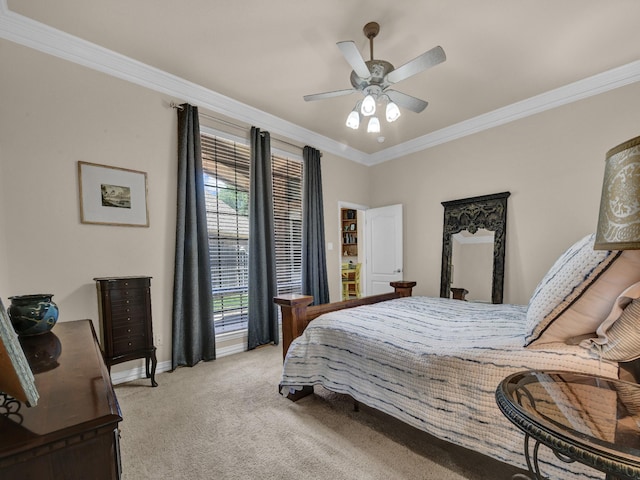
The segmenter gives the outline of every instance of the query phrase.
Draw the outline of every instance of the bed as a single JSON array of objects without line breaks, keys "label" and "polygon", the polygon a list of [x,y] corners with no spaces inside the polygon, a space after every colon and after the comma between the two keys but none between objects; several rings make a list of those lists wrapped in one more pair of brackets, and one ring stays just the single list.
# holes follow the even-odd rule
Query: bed
[{"label": "bed", "polygon": [[[640,341],[630,334],[638,312],[628,306],[635,306],[633,292],[640,291],[640,255],[633,251],[605,252],[593,250],[593,235],[588,235],[569,248],[558,260],[538,285],[528,305],[490,304],[411,295],[415,282],[394,282],[393,293],[311,307],[312,297],[297,295],[275,298],[282,308],[284,361],[280,390],[294,400],[310,393],[315,384],[351,396],[357,401],[388,414],[432,435],[519,467],[526,468],[523,452],[523,436],[500,412],[495,401],[495,388],[507,375],[524,370],[567,370],[613,377],[621,376],[621,362],[628,362],[640,355]],[[566,465],[541,448],[541,465],[549,479],[604,478],[598,472],[576,463]],[[604,403],[601,408],[615,410],[615,406]]]}]

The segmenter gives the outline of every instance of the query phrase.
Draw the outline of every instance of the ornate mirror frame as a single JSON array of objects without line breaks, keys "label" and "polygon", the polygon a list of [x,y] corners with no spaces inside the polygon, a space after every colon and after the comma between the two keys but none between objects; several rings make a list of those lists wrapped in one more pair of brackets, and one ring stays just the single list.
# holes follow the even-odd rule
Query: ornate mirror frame
[{"label": "ornate mirror frame", "polygon": [[495,194],[442,202],[444,209],[441,280],[440,297],[449,298],[450,296],[452,249],[452,235],[459,232],[466,230],[473,234],[479,229],[483,228],[494,232],[493,272],[492,277],[492,303],[497,304],[502,303],[503,299],[505,249],[507,202],[510,192],[504,192]]}]

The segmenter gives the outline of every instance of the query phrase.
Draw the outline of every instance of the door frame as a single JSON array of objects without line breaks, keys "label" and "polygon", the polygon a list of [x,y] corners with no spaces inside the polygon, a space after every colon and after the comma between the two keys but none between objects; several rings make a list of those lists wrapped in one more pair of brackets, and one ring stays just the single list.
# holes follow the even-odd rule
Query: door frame
[{"label": "door frame", "polygon": [[[370,207],[360,204],[344,201],[338,201],[338,222],[340,226],[338,233],[338,245],[340,245],[340,253],[338,256],[338,271],[340,275],[343,261],[341,251],[342,239],[341,214],[342,209],[351,209],[359,211],[367,211]],[[364,249],[367,248],[367,240],[364,229],[362,231],[359,225],[358,240],[358,256],[363,259],[363,264],[366,259],[366,257]],[[361,268],[360,273],[360,281],[361,295],[364,296],[368,295],[366,277],[367,279],[366,265],[363,266],[366,268]]]},{"label": "door frame", "polygon": [[[365,232],[365,237],[367,240],[366,259],[367,267],[367,290],[370,295],[380,293],[385,293],[391,291],[389,284],[392,281],[401,281],[404,277],[404,256],[403,252],[404,236],[404,208],[402,203],[370,208],[365,212],[366,219]],[[394,269],[392,273],[386,272],[385,273],[373,272],[375,264],[377,265],[373,258],[372,248],[374,244],[374,238],[377,245],[380,240],[379,232],[375,234],[372,230],[379,213],[386,217],[388,212],[391,212],[391,217],[394,221],[394,225],[393,232],[395,233],[394,240],[396,248],[392,253],[394,254]],[[381,285],[379,275],[385,276],[383,291],[378,288]],[[395,228],[397,225],[398,218],[400,222],[400,229]],[[383,256],[388,257],[388,253]],[[399,258],[395,255],[400,254]]]}]

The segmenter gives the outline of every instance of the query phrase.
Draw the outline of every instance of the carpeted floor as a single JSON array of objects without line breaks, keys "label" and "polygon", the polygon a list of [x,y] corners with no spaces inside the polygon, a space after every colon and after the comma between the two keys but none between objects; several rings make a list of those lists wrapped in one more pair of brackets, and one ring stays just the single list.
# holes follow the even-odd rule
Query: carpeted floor
[{"label": "carpeted floor", "polygon": [[434,438],[381,413],[363,406],[356,413],[350,398],[316,387],[316,394],[294,403],[281,396],[277,391],[282,360],[280,347],[267,346],[251,351],[157,375],[159,387],[151,388],[147,379],[115,386],[124,419],[121,425],[121,443],[123,480],[205,479],[238,480],[254,479],[401,480],[507,480],[520,470]]}]

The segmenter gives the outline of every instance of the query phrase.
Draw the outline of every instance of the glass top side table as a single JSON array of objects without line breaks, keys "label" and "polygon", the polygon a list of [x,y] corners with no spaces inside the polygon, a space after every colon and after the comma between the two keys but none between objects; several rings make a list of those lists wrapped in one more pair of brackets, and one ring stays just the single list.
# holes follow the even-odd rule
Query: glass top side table
[{"label": "glass top side table", "polygon": [[[535,479],[543,479],[538,463],[538,451],[540,444],[548,446],[560,460],[568,463],[577,461],[592,467],[607,474],[607,479],[640,479],[640,385],[604,377],[560,371],[527,371],[510,375],[501,382],[496,391],[496,401],[503,414],[515,425],[525,433],[524,451],[529,471]],[[531,453],[530,438],[535,442]]]}]

